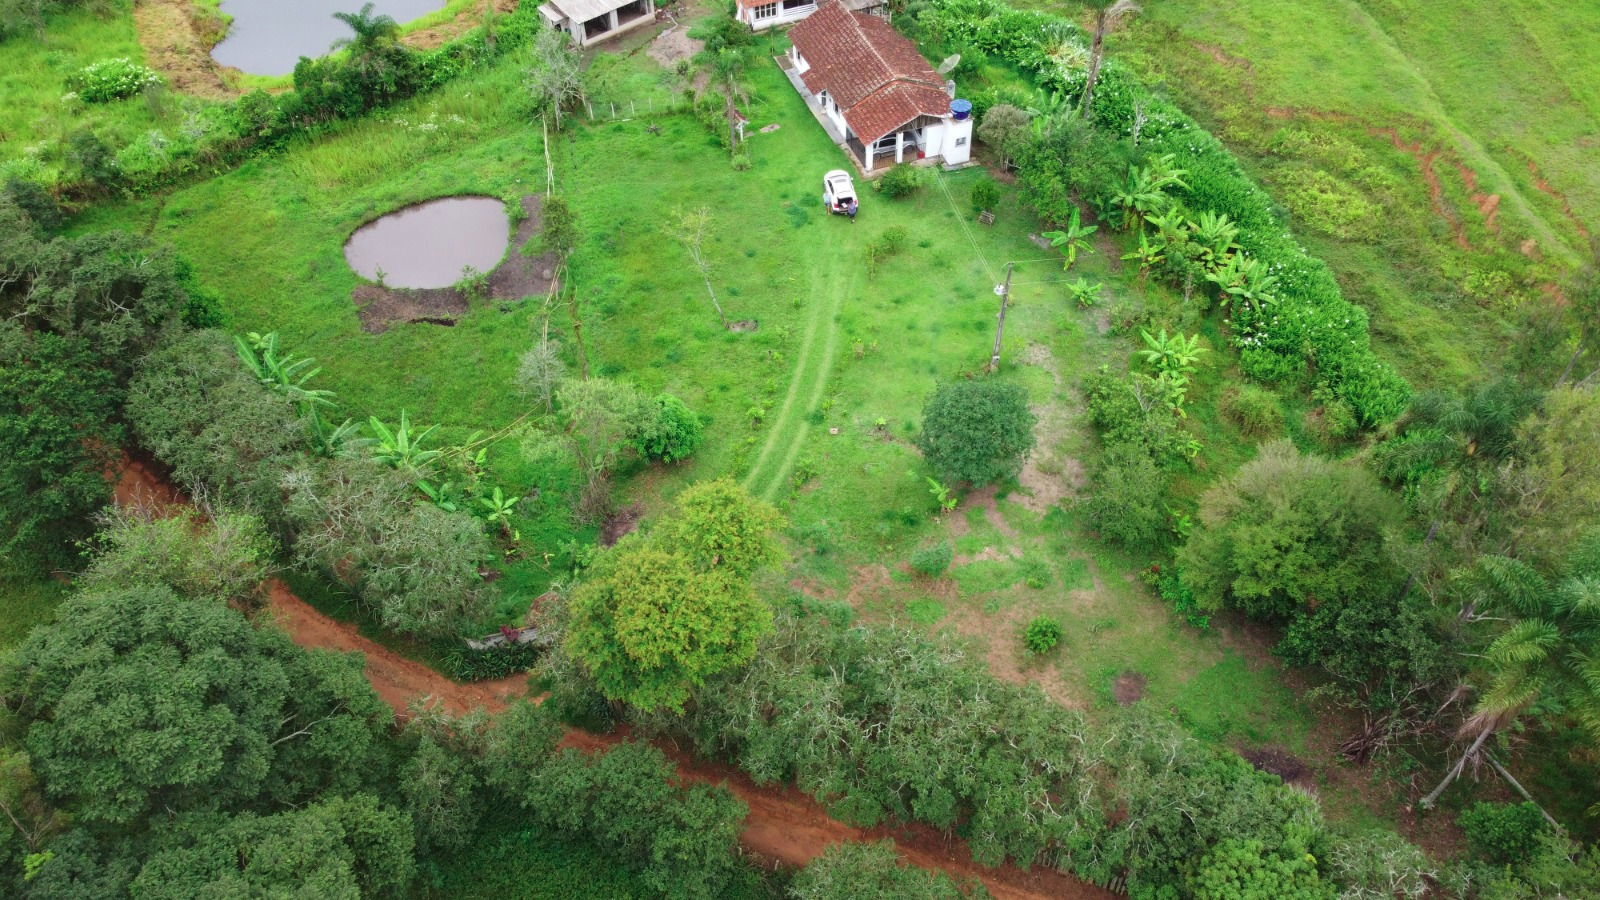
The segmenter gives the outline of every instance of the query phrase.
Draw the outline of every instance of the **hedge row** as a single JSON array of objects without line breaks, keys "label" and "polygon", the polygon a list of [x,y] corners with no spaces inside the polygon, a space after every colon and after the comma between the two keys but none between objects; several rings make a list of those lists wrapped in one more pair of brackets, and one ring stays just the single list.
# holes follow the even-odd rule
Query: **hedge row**
[{"label": "hedge row", "polygon": [[[1278,205],[1248,177],[1224,145],[1168,99],[1150,91],[1135,74],[1110,59],[1096,84],[1091,122],[1100,132],[1119,139],[1132,136],[1136,107],[1144,111],[1138,150],[1154,156],[1171,154],[1186,173],[1187,188],[1177,194],[1189,212],[1225,214],[1239,225],[1239,245],[1278,277],[1278,302],[1257,310],[1240,305],[1232,310],[1233,338],[1245,373],[1263,381],[1306,380],[1325,383],[1335,396],[1347,402],[1368,427],[1394,419],[1409,403],[1410,387],[1399,374],[1379,360],[1371,348],[1366,311],[1344,299],[1331,270],[1295,240]],[[929,0],[917,22],[935,38],[1000,58],[1031,76],[1038,86],[1076,103],[1085,86],[1086,70],[1064,67],[1051,52],[1064,44],[1087,45],[1082,31],[1059,17],[1040,12],[1017,10],[995,0]],[[1099,188],[1079,183],[1078,190]]]}]

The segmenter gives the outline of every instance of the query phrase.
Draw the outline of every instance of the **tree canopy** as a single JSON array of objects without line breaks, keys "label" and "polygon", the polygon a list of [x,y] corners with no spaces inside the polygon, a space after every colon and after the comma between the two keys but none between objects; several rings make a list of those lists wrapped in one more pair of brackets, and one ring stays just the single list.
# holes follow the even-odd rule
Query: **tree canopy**
[{"label": "tree canopy", "polygon": [[970,379],[941,385],[924,406],[922,431],[918,438],[918,447],[940,477],[952,482],[967,482],[979,486],[1015,477],[1036,442],[1032,430],[1036,420],[1028,405],[1026,392],[1018,385],[987,379]]},{"label": "tree canopy", "polygon": [[691,486],[680,497],[673,515],[647,538],[631,536],[606,555],[570,599],[566,648],[584,664],[605,696],[646,710],[669,709],[681,711],[692,690],[714,674],[743,666],[754,657],[758,640],[771,630],[771,611],[755,594],[751,579],[761,566],[777,561],[779,551],[772,532],[780,520],[769,506],[753,499],[729,479]]}]

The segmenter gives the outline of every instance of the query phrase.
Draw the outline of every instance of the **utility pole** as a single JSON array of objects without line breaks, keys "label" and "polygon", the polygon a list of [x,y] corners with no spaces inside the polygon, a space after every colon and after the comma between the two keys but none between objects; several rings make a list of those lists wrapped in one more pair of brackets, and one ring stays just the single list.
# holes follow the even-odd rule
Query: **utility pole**
[{"label": "utility pole", "polygon": [[991,373],[998,372],[1004,327],[1009,295],[1009,288],[1012,276],[1013,264],[1008,261],[1004,285],[996,285],[996,293],[1001,297],[1001,303],[998,315],[998,325],[991,358],[988,369]]}]

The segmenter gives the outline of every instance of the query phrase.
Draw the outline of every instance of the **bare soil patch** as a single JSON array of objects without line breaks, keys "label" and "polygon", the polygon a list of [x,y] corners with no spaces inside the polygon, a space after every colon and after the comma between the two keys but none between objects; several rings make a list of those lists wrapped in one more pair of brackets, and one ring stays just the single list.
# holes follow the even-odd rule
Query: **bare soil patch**
[{"label": "bare soil patch", "polygon": [[959,635],[972,641],[973,646],[982,653],[986,667],[994,677],[1015,685],[1036,685],[1053,701],[1067,708],[1082,710],[1089,708],[1088,700],[1071,687],[1051,660],[1027,657],[1021,641],[1021,635],[1025,622],[1033,617],[1035,609],[1027,603],[1018,602],[993,615],[987,615],[970,603],[959,605],[947,620]]},{"label": "bare soil patch", "polygon": [[674,71],[679,60],[690,60],[704,48],[704,41],[688,37],[688,24],[673,24],[656,37],[649,45],[646,51],[649,56],[668,71]]},{"label": "bare soil patch", "polygon": [[1307,764],[1286,750],[1275,747],[1265,747],[1245,751],[1240,754],[1257,770],[1276,775],[1286,784],[1298,784],[1310,781],[1311,769]]},{"label": "bare soil patch", "polygon": [[998,488],[992,486],[973,491],[967,495],[966,502],[983,509],[986,521],[1010,541],[1017,541],[1021,535],[1008,523],[998,509],[996,493]]},{"label": "bare soil patch", "polygon": [[635,502],[627,506],[615,510],[603,520],[598,538],[602,546],[611,547],[622,538],[636,529],[644,512],[642,504]]},{"label": "bare soil patch", "polygon": [[[402,37],[401,42],[410,47],[422,50],[432,50],[458,37],[482,23],[484,8],[489,4],[486,0],[475,9],[468,11],[450,20],[430,28],[414,31]],[[505,15],[515,11],[519,0],[492,0],[497,15]]]},{"label": "bare soil patch", "polygon": [[196,19],[192,0],[142,0],[134,5],[133,14],[137,34],[148,64],[163,75],[169,87],[180,92],[216,99],[230,98],[236,94],[224,80],[223,70],[210,55],[211,48],[220,37],[215,27]]},{"label": "bare soil patch", "polygon": [[[362,329],[371,334],[380,334],[397,324],[407,323],[416,324],[454,325],[469,309],[471,301],[464,292],[456,288],[418,289],[393,288],[372,284],[362,284],[351,293]],[[522,198],[521,204],[526,216],[518,225],[505,259],[488,275],[488,297],[493,300],[517,302],[533,296],[548,294],[555,282],[555,257],[551,254],[525,256],[521,249],[540,234],[542,227],[542,195],[534,194]]]},{"label": "bare soil patch", "polygon": [[1147,682],[1146,676],[1137,672],[1124,672],[1116,678],[1113,687],[1113,695],[1117,703],[1121,706],[1126,707],[1143,698],[1146,690]]}]

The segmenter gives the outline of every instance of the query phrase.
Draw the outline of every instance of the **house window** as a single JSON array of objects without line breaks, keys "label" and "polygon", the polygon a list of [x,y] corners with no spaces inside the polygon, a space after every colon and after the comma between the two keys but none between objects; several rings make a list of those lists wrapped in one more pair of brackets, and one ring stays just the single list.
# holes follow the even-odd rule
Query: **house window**
[{"label": "house window", "polygon": [[768,19],[776,16],[778,8],[778,3],[770,3],[765,5],[754,7],[754,18],[757,20]]}]

